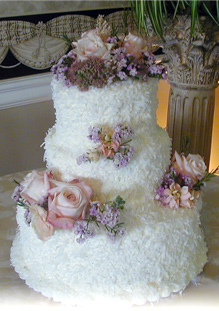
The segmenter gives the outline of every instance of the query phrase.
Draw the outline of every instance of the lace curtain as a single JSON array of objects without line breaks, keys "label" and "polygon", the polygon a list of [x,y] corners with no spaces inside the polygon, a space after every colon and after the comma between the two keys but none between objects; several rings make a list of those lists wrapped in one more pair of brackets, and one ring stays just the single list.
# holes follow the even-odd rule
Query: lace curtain
[{"label": "lace curtain", "polygon": [[[82,33],[92,28],[95,28],[96,23],[96,19],[92,17],[83,15],[65,15],[53,19],[45,23],[39,21],[37,24],[24,21],[0,21],[0,65],[3,61],[10,50],[14,56],[19,62],[16,66],[21,63],[31,68],[40,70],[41,69],[45,69],[51,67],[51,61],[57,62],[59,58],[67,52],[69,48],[63,37],[64,34],[68,36],[72,42],[80,37]],[[119,11],[108,15],[105,18],[109,23],[118,29],[118,32],[124,32],[126,28],[125,23],[121,22],[124,20],[124,11]],[[130,14],[126,14],[126,23],[128,26],[128,30],[132,31],[136,28]]]}]

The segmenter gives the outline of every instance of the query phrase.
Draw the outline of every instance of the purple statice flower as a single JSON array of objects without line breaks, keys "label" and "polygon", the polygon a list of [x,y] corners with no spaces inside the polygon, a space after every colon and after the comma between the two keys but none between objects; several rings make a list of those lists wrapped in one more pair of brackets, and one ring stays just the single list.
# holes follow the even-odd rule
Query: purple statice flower
[{"label": "purple statice flower", "polygon": [[117,71],[119,72],[123,70],[123,69],[127,67],[127,59],[125,58],[123,58],[119,60],[116,65],[117,65]]},{"label": "purple statice flower", "polygon": [[194,183],[190,177],[186,175],[181,175],[182,180],[183,184],[183,185],[188,186],[191,190],[193,188],[194,184]]},{"label": "purple statice flower", "polygon": [[129,75],[133,77],[137,76],[138,72],[136,68],[134,67],[129,71]]},{"label": "purple statice flower", "polygon": [[104,207],[104,210],[102,214],[102,219],[101,221],[102,225],[106,226],[112,229],[113,228],[119,223],[120,219],[120,210],[116,208],[115,208],[110,204],[106,203]]},{"label": "purple statice flower", "polygon": [[115,60],[119,60],[125,57],[126,57],[126,48],[125,48],[119,47],[121,48],[116,48],[112,50],[112,55],[116,56],[114,58]]},{"label": "purple statice flower", "polygon": [[94,236],[94,232],[93,230],[89,230],[88,227],[87,223],[84,221],[77,221],[75,225],[75,228],[74,233],[80,236],[75,240],[80,244],[81,244],[85,242],[88,238],[92,238]]},{"label": "purple statice flower", "polygon": [[87,91],[91,85],[97,88],[101,88],[108,84],[108,79],[113,75],[115,70],[113,66],[109,66],[108,62],[102,59],[92,57],[82,61],[76,61],[72,62],[71,66],[68,67],[68,72],[67,70],[66,76],[70,81],[72,85],[77,85],[81,91]]},{"label": "purple statice flower", "polygon": [[122,139],[127,140],[128,138],[132,138],[133,136],[133,132],[130,126],[124,126],[123,124],[119,124],[114,128],[114,132],[112,136],[113,139],[120,142],[121,140]]},{"label": "purple statice flower", "polygon": [[155,62],[155,58],[153,54],[152,53],[148,53],[146,50],[144,53],[143,51],[146,61],[147,61],[147,65],[149,66],[154,64]]},{"label": "purple statice flower", "polygon": [[25,221],[27,225],[30,225],[31,221],[31,214],[29,209],[28,207],[25,211],[24,215]]},{"label": "purple statice flower", "polygon": [[108,42],[106,43],[117,43],[117,38],[115,37],[108,37],[106,41]]},{"label": "purple statice flower", "polygon": [[111,231],[107,233],[107,235],[112,242],[115,242],[116,240],[116,232],[115,231]]},{"label": "purple statice flower", "polygon": [[150,74],[152,75],[161,74],[162,73],[162,69],[157,66],[156,64],[152,64],[148,69]]},{"label": "purple statice flower", "polygon": [[123,168],[127,166],[130,162],[130,161],[134,154],[134,150],[131,146],[127,145],[123,145],[122,147],[121,145],[119,152],[116,153],[114,157],[114,165],[118,168]]},{"label": "purple statice flower", "polygon": [[117,77],[121,80],[127,80],[128,78],[127,74],[125,72],[121,71],[120,70],[117,74]]},{"label": "purple statice flower", "polygon": [[101,222],[102,220],[102,213],[100,209],[100,202],[96,201],[92,201],[94,202],[91,202],[91,207],[89,211],[90,215],[90,216],[94,216],[95,217],[97,222]]},{"label": "purple statice flower", "polygon": [[166,197],[164,193],[165,188],[162,186],[161,186],[157,188],[155,197],[156,199],[157,200],[162,202],[165,197]]},{"label": "purple statice flower", "polygon": [[79,156],[76,160],[77,164],[80,165],[86,162],[89,162],[90,161],[89,157],[85,154],[83,154]]},{"label": "purple statice flower", "polygon": [[20,194],[22,190],[22,187],[19,183],[19,185],[15,187],[14,191],[11,197],[13,201],[14,200],[15,202],[19,202],[20,196]]},{"label": "purple statice flower", "polygon": [[102,141],[102,129],[98,127],[94,127],[90,126],[88,130],[89,133],[88,138],[89,139],[93,141],[94,143],[98,143]]},{"label": "purple statice flower", "polygon": [[129,163],[129,160],[127,155],[122,155],[121,153],[117,153],[114,158],[114,165],[118,168],[122,168],[126,167]]},{"label": "purple statice flower", "polygon": [[109,232],[107,233],[109,234],[107,234],[111,241],[115,242],[116,240],[116,236],[118,235],[123,236],[126,232],[126,230],[125,229],[121,227],[122,228],[119,228],[115,231],[113,230]]}]

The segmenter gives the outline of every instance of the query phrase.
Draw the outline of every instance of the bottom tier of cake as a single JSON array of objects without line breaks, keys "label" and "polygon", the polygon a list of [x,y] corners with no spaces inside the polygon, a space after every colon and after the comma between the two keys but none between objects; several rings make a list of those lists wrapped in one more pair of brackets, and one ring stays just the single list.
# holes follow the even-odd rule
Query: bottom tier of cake
[{"label": "bottom tier of cake", "polygon": [[127,231],[125,235],[112,241],[101,231],[92,238],[88,239],[82,244],[76,243],[75,234],[69,230],[56,230],[55,234],[47,241],[41,241],[36,235],[31,225],[27,225],[24,218],[24,207],[18,207],[17,214],[18,230],[11,251],[11,261],[16,271],[25,282],[30,287],[55,301],[62,302],[67,305],[85,305],[91,302],[123,302],[130,305],[141,305],[149,301],[157,301],[162,297],[166,297],[185,288],[202,270],[207,259],[206,255],[207,250],[200,225],[199,208],[171,210],[154,202],[147,205],[146,212],[137,214],[133,221],[127,222],[126,227]]}]

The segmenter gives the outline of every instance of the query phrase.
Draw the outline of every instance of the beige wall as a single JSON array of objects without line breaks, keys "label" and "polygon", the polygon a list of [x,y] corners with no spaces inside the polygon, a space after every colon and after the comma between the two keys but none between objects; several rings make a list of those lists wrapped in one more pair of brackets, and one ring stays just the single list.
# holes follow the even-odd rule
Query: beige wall
[{"label": "beige wall", "polygon": [[[25,170],[44,167],[43,157],[44,149],[40,147],[48,130],[55,123],[55,115],[52,101],[32,104],[15,108],[11,108],[0,111],[0,140],[1,144],[0,159],[0,176],[3,175]],[[216,100],[214,121],[212,143],[210,169],[212,169],[219,165],[219,88],[216,89]],[[167,109],[169,90],[169,84],[165,81],[160,81],[158,94],[159,104],[157,113],[159,126],[166,127]]]},{"label": "beige wall", "polygon": [[43,155],[44,149],[40,145],[44,142],[44,137],[49,128],[54,124],[55,116],[52,101],[44,102],[11,108],[3,110],[0,110],[0,140],[1,144],[0,155],[0,176],[28,169],[32,169],[39,168],[44,166],[43,159]]},{"label": "beige wall", "polygon": [[18,16],[38,14],[65,12],[78,11],[95,10],[126,7],[130,5],[128,0],[119,1],[117,0],[114,1],[110,0],[99,1],[89,0],[85,0],[57,1],[44,0],[44,1],[13,1],[4,1],[0,0],[0,7],[1,17],[5,17]]}]

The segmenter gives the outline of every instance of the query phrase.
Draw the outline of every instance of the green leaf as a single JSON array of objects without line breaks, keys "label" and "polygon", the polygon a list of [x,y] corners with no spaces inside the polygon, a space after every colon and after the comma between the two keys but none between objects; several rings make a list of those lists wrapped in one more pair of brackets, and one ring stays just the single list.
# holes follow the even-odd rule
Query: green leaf
[{"label": "green leaf", "polygon": [[218,0],[216,2],[216,6],[217,20],[216,20],[210,10],[204,2],[203,1],[203,6],[205,10],[212,19],[216,24],[217,25],[219,26],[219,4]]},{"label": "green leaf", "polygon": [[62,36],[63,39],[69,47],[72,47],[72,40],[65,34],[63,35]]},{"label": "green leaf", "polygon": [[123,200],[124,199],[119,196],[117,196],[114,202],[115,202],[117,208],[123,209],[124,207],[125,201]]}]

